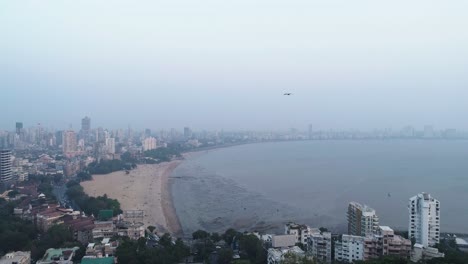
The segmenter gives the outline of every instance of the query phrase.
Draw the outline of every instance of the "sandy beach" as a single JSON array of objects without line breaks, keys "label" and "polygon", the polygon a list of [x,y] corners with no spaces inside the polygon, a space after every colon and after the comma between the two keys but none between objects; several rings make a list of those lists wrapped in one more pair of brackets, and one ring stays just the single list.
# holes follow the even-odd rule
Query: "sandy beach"
[{"label": "sandy beach", "polygon": [[80,183],[86,193],[91,196],[101,196],[105,194],[111,198],[116,199],[120,202],[122,210],[145,210],[144,223],[147,226],[156,226],[157,232],[168,232],[174,235],[181,235],[182,229],[172,202],[169,178],[172,172],[182,161],[176,160],[159,164],[142,164],[128,174],[123,171],[119,171],[104,175],[93,175],[93,180]]}]

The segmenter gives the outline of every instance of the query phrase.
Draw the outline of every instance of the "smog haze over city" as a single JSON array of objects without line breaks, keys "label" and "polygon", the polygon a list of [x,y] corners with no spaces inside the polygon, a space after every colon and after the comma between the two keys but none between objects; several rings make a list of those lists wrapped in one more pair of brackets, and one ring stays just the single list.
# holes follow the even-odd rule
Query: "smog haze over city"
[{"label": "smog haze over city", "polygon": [[0,263],[43,264],[176,264],[180,263],[241,264],[468,264],[468,21],[466,0],[435,1],[316,0],[2,0],[0,10]]},{"label": "smog haze over city", "polygon": [[[9,129],[20,119],[27,127],[40,123],[51,128],[79,128],[79,120],[86,115],[93,116],[93,125],[114,128],[126,127],[155,129],[190,126],[196,129],[255,130],[274,130],[294,127],[304,129],[311,123],[318,129],[349,129],[400,128],[407,125],[419,126],[430,125],[440,128],[468,129],[466,99],[468,95],[468,31],[467,2],[462,0],[446,1],[403,1],[379,2],[367,0],[351,1],[280,1],[276,0],[242,1],[85,1],[1,1],[0,6],[0,85],[2,92],[1,113],[0,128]],[[282,96],[286,92],[292,92],[292,96]]]}]

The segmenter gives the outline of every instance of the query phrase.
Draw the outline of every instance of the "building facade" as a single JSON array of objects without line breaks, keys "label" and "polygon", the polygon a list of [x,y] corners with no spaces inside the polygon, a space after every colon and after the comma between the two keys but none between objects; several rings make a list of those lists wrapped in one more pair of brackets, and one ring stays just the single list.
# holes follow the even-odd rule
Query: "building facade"
[{"label": "building facade", "polygon": [[12,167],[12,159],[11,150],[7,149],[0,149],[0,189],[3,189],[9,187],[9,185],[13,184],[15,180],[13,176]]},{"label": "building facade", "polygon": [[291,222],[285,225],[285,234],[288,235],[295,235],[296,237],[296,243],[300,243],[304,245],[308,245],[308,239],[311,234],[316,233],[320,234],[320,230],[311,228],[310,227],[306,225],[302,225]]},{"label": "building facade", "polygon": [[332,240],[330,232],[323,232],[321,233],[315,233],[311,234],[308,238],[308,246],[307,244],[308,251],[313,258],[321,263],[331,263],[332,257]]},{"label": "building facade", "polygon": [[142,143],[143,147],[143,151],[145,151],[152,150],[157,148],[157,142],[156,138],[152,137],[147,137],[149,138],[145,138]]},{"label": "building facade", "polygon": [[416,243],[423,245],[425,247],[433,246],[439,242],[440,238],[440,202],[427,193],[421,193],[410,198],[409,203],[409,226],[408,237],[415,239]]},{"label": "building facade", "polygon": [[334,260],[341,262],[352,263],[355,261],[364,260],[364,237],[359,236],[347,235],[342,235],[341,240],[335,242],[335,253]]},{"label": "building facade", "polygon": [[389,227],[387,226],[380,226],[378,232],[374,235],[365,237],[364,242],[364,260],[377,259],[383,256],[394,256],[405,259],[409,259],[411,252],[411,241],[393,233],[395,232]]},{"label": "building facade", "polygon": [[374,234],[378,231],[379,223],[379,219],[377,215],[375,210],[371,208],[366,205],[362,205],[356,202],[350,202],[347,215],[348,221],[348,234],[356,236],[370,236]]},{"label": "building facade", "polygon": [[63,134],[62,147],[64,155],[70,155],[74,154],[77,150],[77,139],[76,134],[73,130],[63,131]]},{"label": "building facade", "polygon": [[12,252],[8,253],[4,256],[0,258],[0,264],[10,264],[14,263],[19,264],[30,264],[31,262],[31,252],[27,251],[29,252],[16,251],[18,252]]}]

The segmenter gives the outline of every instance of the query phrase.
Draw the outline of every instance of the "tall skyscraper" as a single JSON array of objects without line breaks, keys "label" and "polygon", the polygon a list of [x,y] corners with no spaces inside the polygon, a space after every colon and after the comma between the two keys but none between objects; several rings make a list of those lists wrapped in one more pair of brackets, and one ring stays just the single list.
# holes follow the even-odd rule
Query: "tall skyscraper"
[{"label": "tall skyscraper", "polygon": [[115,154],[115,138],[108,137],[107,139],[106,137],[106,143],[107,153],[114,154]]},{"label": "tall skyscraper", "polygon": [[81,119],[81,129],[79,132],[79,138],[84,140],[84,141],[88,143],[90,142],[91,134],[91,119],[87,116]]},{"label": "tall skyscraper", "polygon": [[348,219],[348,234],[358,236],[369,236],[374,234],[378,231],[379,227],[379,219],[377,215],[375,210],[371,208],[366,205],[362,205],[356,202],[350,202],[348,207],[348,211],[347,215]]},{"label": "tall skyscraper", "polygon": [[15,182],[14,181],[12,170],[11,150],[7,149],[0,149],[0,189],[4,189],[6,187],[10,187],[8,186]]},{"label": "tall skyscraper", "polygon": [[191,138],[192,136],[192,132],[190,128],[188,127],[184,127],[184,138],[187,139]]},{"label": "tall skyscraper", "polygon": [[87,116],[85,117],[81,120],[81,130],[83,131],[87,131],[88,131],[88,133],[91,128],[91,119]]},{"label": "tall skyscraper", "polygon": [[152,150],[157,148],[157,142],[156,138],[152,137],[148,137],[142,141],[143,150],[145,151]]},{"label": "tall skyscraper", "polygon": [[63,131],[63,140],[62,144],[63,148],[63,153],[66,155],[73,154],[77,149],[77,139],[76,134],[73,130]]},{"label": "tall skyscraper", "polygon": [[409,199],[409,226],[408,237],[416,239],[416,243],[423,245],[424,247],[433,246],[439,242],[440,236],[440,202],[432,197],[431,195],[423,192]]},{"label": "tall skyscraper", "polygon": [[23,131],[23,123],[21,122],[16,122],[16,133],[17,135],[21,135],[21,134]]}]

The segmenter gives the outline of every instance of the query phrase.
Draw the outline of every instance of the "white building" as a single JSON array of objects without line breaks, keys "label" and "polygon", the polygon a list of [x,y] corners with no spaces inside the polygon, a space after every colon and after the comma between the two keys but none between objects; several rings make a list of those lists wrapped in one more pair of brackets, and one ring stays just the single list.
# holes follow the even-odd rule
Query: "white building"
[{"label": "white building", "polygon": [[348,234],[358,236],[370,236],[374,234],[378,231],[379,225],[379,219],[377,215],[375,210],[371,208],[366,205],[362,205],[356,202],[350,202],[348,207],[348,211],[347,215],[348,219]]},{"label": "white building", "polygon": [[423,245],[425,247],[433,246],[439,242],[440,236],[440,202],[426,193],[421,193],[409,199],[409,229],[408,238],[415,238],[416,243]]},{"label": "white building", "polygon": [[314,233],[309,236],[307,245],[308,251],[313,257],[314,259],[319,261],[321,263],[325,262],[326,263],[331,263],[332,249],[332,244],[331,233],[329,232],[325,232],[321,233]]},{"label": "white building", "polygon": [[282,248],[295,246],[297,239],[295,235],[273,235],[272,238],[272,247],[275,248]]},{"label": "white building", "polygon": [[297,256],[295,257],[301,258],[305,257],[305,252],[298,247],[299,246],[294,246],[294,247],[282,249],[278,249],[272,248],[268,249],[267,263],[270,264],[281,264],[284,259],[285,255],[290,254]]},{"label": "white building", "polygon": [[342,235],[341,240],[335,243],[335,260],[342,262],[352,263],[359,260],[364,260],[364,237],[358,236],[346,235]]},{"label": "white building", "polygon": [[75,133],[73,130],[63,131],[63,140],[62,145],[63,153],[66,155],[70,155],[76,152],[77,150],[77,138]]},{"label": "white building", "polygon": [[320,233],[319,229],[315,228],[310,228],[309,226],[305,225],[301,225],[291,222],[285,225],[285,234],[288,235],[294,235],[296,238],[296,243],[301,243],[306,246],[308,242],[308,238],[313,234],[320,234]]},{"label": "white building", "polygon": [[411,252],[411,261],[414,262],[418,262],[421,260],[429,260],[433,258],[444,258],[446,254],[439,252],[437,248],[428,247],[424,247],[423,245],[416,243],[416,245],[415,243]]},{"label": "white building", "polygon": [[115,154],[115,138],[106,138],[105,142],[107,151],[107,153],[111,154]]},{"label": "white building", "polygon": [[18,252],[13,252],[9,253],[4,256],[0,258],[0,264],[10,264],[14,263],[21,264],[30,264],[31,262],[31,254],[30,252],[26,252],[16,251]]},{"label": "white building", "polygon": [[157,148],[157,142],[156,138],[152,137],[147,137],[149,138],[145,138],[142,142],[143,147],[143,151],[145,151],[152,150]]}]

